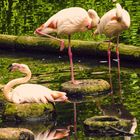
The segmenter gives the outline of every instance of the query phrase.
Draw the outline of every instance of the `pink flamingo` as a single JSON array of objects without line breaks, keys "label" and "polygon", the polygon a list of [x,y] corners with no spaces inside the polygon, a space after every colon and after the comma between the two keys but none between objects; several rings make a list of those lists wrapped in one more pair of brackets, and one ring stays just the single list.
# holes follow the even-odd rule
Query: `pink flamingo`
[{"label": "pink flamingo", "polygon": [[60,41],[60,46],[61,44],[60,50],[62,51],[64,48],[64,41],[60,39],[54,37],[48,34],[54,32],[55,32],[58,34],[64,34],[68,35],[68,53],[70,61],[71,73],[71,80],[73,84],[78,84],[79,82],[74,80],[73,64],[71,47],[70,42],[71,33],[72,34],[76,32],[83,32],[87,30],[89,30],[97,26],[98,22],[99,22],[99,18],[97,14],[94,10],[90,9],[87,12],[85,9],[78,7],[70,7],[72,8],[67,8],[60,11],[47,20],[45,23],[35,30],[35,33],[39,35],[44,35],[54,39]]},{"label": "pink flamingo", "polygon": [[[11,71],[15,71],[17,70],[21,72],[22,73],[26,74],[26,76],[21,78],[14,79],[10,81],[5,85],[3,90],[5,98],[9,101],[17,104],[26,103],[44,103],[53,102],[51,103],[58,102],[69,102],[65,92],[58,91],[52,90],[44,86],[37,84],[31,84],[27,83],[31,78],[32,73],[28,66],[24,64],[14,63],[9,67],[10,72]],[[13,88],[15,86],[17,87]],[[19,85],[17,86],[15,85]]]},{"label": "pink flamingo", "polygon": [[[121,5],[118,3],[117,3],[115,8],[109,11],[102,16],[96,30],[95,30],[94,34],[105,34],[106,36],[112,38],[110,37],[117,36],[117,41],[116,50],[118,66],[118,73],[120,73],[120,66],[119,49],[118,50],[119,42],[119,36],[122,31],[128,29],[130,25],[130,16],[128,12],[124,9],[122,9]],[[111,55],[111,49],[110,45],[111,41],[109,41],[108,50],[108,54],[109,70],[109,74],[111,70],[111,63],[110,59]]]}]

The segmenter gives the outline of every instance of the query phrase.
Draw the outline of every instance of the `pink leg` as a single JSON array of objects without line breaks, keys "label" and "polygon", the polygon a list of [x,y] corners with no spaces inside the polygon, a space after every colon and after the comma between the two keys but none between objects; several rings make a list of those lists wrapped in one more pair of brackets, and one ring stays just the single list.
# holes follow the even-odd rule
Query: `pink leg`
[{"label": "pink leg", "polygon": [[75,83],[74,75],[73,64],[72,53],[70,43],[70,34],[68,37],[68,53],[70,62],[71,76],[71,80],[74,85]]},{"label": "pink leg", "polygon": [[111,46],[110,48],[111,41],[109,41],[108,48],[108,59],[109,71],[109,75],[111,72]]},{"label": "pink leg", "polygon": [[76,81],[74,77],[74,73],[73,62],[72,53],[70,43],[70,34],[68,37],[68,53],[70,62],[71,76],[71,82],[76,85],[82,83],[80,81]]},{"label": "pink leg", "polygon": [[55,40],[59,41],[60,43],[60,50],[61,52],[64,48],[64,40],[62,40],[53,36],[49,35],[50,34],[45,34],[41,32],[38,30],[36,30],[35,33],[36,35],[36,33],[40,35],[46,36]]},{"label": "pink leg", "polygon": [[119,34],[117,37],[117,42],[116,51],[118,63],[118,72],[120,75],[120,64],[119,51]]}]

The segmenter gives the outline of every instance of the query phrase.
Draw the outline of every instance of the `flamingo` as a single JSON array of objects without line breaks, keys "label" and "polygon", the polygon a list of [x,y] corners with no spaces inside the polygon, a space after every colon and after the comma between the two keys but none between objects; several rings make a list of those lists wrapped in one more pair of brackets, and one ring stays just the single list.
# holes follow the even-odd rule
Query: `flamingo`
[{"label": "flamingo", "polygon": [[[26,74],[26,76],[21,78],[19,78],[12,80],[5,85],[3,90],[5,98],[9,101],[17,104],[26,103],[33,103],[31,102],[40,103],[48,103],[48,101],[53,102],[60,102],[62,101],[67,102],[68,100],[68,99],[65,92],[55,91],[48,88],[44,86],[37,84],[24,84],[29,81],[31,77],[31,72],[28,66],[24,64],[14,63],[9,67],[11,71],[15,71],[17,70],[21,72],[22,73]],[[13,87],[16,85],[18,85],[17,87],[13,89]],[[19,84],[22,84],[20,85]]]},{"label": "flamingo", "polygon": [[65,128],[61,129],[50,129],[52,130],[49,129],[45,131],[43,131],[36,136],[35,135],[35,140],[52,140],[61,139],[65,137],[69,136],[70,130]]},{"label": "flamingo", "polygon": [[[117,41],[116,50],[118,66],[118,73],[120,73],[120,66],[119,49],[119,36],[121,32],[129,28],[130,26],[130,16],[128,12],[124,9],[123,9],[119,3],[117,3],[115,8],[109,11],[102,16],[98,25],[97,24],[97,28],[94,33],[95,35],[98,34],[104,34],[108,37],[110,38],[115,36],[116,38],[117,36]],[[109,41],[108,48],[108,56],[109,70],[109,74],[111,70],[111,63],[110,59],[111,55],[111,49],[110,45],[111,41]]]},{"label": "flamingo", "polygon": [[67,8],[60,11],[47,20],[47,22],[46,22],[40,26],[40,27],[35,30],[35,34],[48,36],[49,37],[54,39],[60,41],[60,50],[61,52],[64,48],[64,41],[58,38],[56,38],[48,34],[51,33],[55,32],[58,34],[64,34],[68,35],[68,53],[70,62],[71,76],[71,81],[73,84],[77,84],[80,82],[76,81],[75,81],[73,69],[73,64],[71,46],[71,41],[70,43],[71,38],[71,34],[75,33],[76,32],[83,32],[91,29],[97,26],[99,19],[98,15],[95,10],[89,9],[87,12],[85,9],[78,7],[70,7],[72,8]]}]

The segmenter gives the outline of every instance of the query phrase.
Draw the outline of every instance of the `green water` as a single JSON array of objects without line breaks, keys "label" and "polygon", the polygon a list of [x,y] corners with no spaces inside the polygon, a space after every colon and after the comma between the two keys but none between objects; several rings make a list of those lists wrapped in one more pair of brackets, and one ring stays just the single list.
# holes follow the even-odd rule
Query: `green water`
[{"label": "green water", "polygon": [[[102,96],[101,98],[93,97],[88,101],[84,99],[76,104],[77,114],[77,131],[75,134],[72,126],[70,134],[69,139],[74,140],[122,140],[125,138],[123,137],[108,138],[106,137],[100,138],[85,136],[83,122],[86,118],[91,117],[97,115],[102,115],[103,111],[109,114],[114,114],[119,116],[118,110],[121,110],[123,115],[120,117],[131,119],[135,117],[138,125],[135,133],[136,135],[130,139],[133,140],[140,140],[140,124],[139,126],[140,118],[140,100],[140,66],[133,63],[128,65],[122,62],[121,63],[121,92],[119,86],[117,70],[117,64],[113,63],[112,77],[113,89],[113,96],[109,95]],[[92,8],[96,10],[100,16],[101,16],[116,5],[112,1],[100,0],[96,1],[92,0],[35,0],[0,0],[0,33],[3,34],[26,35],[33,35],[34,30],[43,23],[51,16],[60,10],[67,7],[77,6],[82,7],[86,9]],[[25,58],[25,54],[13,53],[9,54],[4,53],[0,55],[0,84],[6,84],[10,80],[17,77],[24,76],[18,72],[13,73],[9,73],[7,69],[8,65],[14,62],[16,62],[28,64],[33,74],[30,83],[36,83],[41,84],[53,89],[58,90],[63,82],[70,80],[69,64],[68,59],[65,55],[60,57],[57,53],[55,56],[50,56],[46,54],[45,56],[38,56],[37,54],[31,57],[30,54],[26,54],[27,55]],[[120,42],[133,45],[140,46],[140,0],[118,0],[125,9],[130,13],[131,19],[131,25],[130,29],[122,33],[120,38]],[[13,124],[7,123],[2,125],[9,127],[11,126],[18,127],[23,127],[27,128],[31,130],[36,134],[44,130],[47,130],[51,123],[53,123],[58,127],[63,127],[65,128],[69,125],[74,125],[74,120],[73,118],[74,114],[73,103],[69,104],[56,104],[56,108],[57,116],[55,122],[51,122],[36,124]],[[74,58],[75,64],[75,75],[76,79],[101,78],[106,80],[110,83],[110,78],[108,74],[107,75],[108,69],[107,64],[101,65],[98,60],[91,60],[84,58]],[[74,39],[89,40],[105,40],[104,36],[93,37],[91,31],[84,33],[77,33],[71,37]],[[99,75],[95,72],[102,72],[104,70],[105,74],[101,74]],[[59,37],[65,37],[64,35]],[[117,106],[113,105],[117,103]]]},{"label": "green water", "polygon": [[[125,137],[113,137],[115,138],[104,137],[100,138],[85,136],[83,122],[86,118],[98,115],[102,115],[103,113],[102,111],[112,115],[114,114],[120,117],[124,118],[131,119],[135,117],[137,120],[137,126],[135,134],[135,137],[132,137],[131,140],[140,140],[140,130],[139,132],[140,126],[139,124],[140,120],[140,100],[139,102],[140,96],[140,66],[132,64],[127,65],[122,62],[121,65],[121,91],[119,88],[118,76],[117,72],[116,63],[113,63],[112,77],[113,89],[113,95],[104,95],[100,97],[92,97],[88,101],[83,99],[83,101],[78,100],[76,104],[77,114],[77,130],[75,134],[72,126],[70,130],[71,130],[69,138],[72,140],[105,140],[123,140]],[[57,54],[54,56],[47,55],[43,56],[39,56],[36,54],[31,57],[29,53],[25,58],[25,54],[18,53],[18,54],[13,53],[9,55],[0,55],[1,59],[0,60],[0,84],[6,84],[10,80],[17,77],[24,76],[18,72],[9,73],[7,69],[8,65],[14,62],[27,64],[30,68],[32,72],[32,78],[29,83],[36,83],[41,84],[47,86],[52,89],[58,90],[63,82],[70,80],[69,64],[67,56],[61,56],[61,57]],[[93,78],[99,79],[101,78],[107,80],[109,83],[110,79],[108,73],[108,69],[107,64],[101,65],[98,60],[92,60],[84,58],[74,58],[75,66],[75,73],[76,79],[86,79],[90,78],[95,79]],[[65,128],[69,125],[74,125],[74,107],[73,103],[67,104],[62,103],[58,103],[56,106],[56,112],[57,116],[55,122],[56,127],[61,127]],[[45,123],[47,124],[42,123],[36,124],[25,124],[27,123],[20,124],[16,124],[5,123],[6,126],[22,127],[27,128],[31,130],[36,134],[44,130],[48,130],[50,122]],[[106,72],[100,75],[96,74],[96,72]],[[121,110],[121,116],[118,112],[118,110]]]},{"label": "green water", "polygon": [[[68,0],[70,1],[64,0],[1,0],[0,3],[0,33],[4,34],[25,35],[33,35],[34,30],[47,20],[48,18],[60,10],[65,8],[68,7],[77,6],[85,8],[87,10],[91,8],[95,9],[100,17],[106,12],[113,8],[116,4],[111,1],[113,0],[97,0],[99,1],[91,0]],[[124,32],[123,33],[120,38],[120,42],[122,42],[126,44],[130,44],[138,46],[140,46],[140,1],[138,0],[118,0],[123,7],[130,13],[131,19],[131,25],[130,29]],[[73,39],[92,40],[105,40],[105,36],[101,36],[93,37],[93,36],[91,31],[90,31],[86,33],[78,33],[73,36]]]}]

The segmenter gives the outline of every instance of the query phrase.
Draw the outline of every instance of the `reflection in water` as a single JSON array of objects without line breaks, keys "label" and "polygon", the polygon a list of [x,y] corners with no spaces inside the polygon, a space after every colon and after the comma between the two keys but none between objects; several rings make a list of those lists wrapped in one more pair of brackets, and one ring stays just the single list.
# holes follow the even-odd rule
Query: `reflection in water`
[{"label": "reflection in water", "polygon": [[73,103],[74,109],[74,134],[75,140],[77,140],[77,113],[76,106],[76,102]]},{"label": "reflection in water", "polygon": [[[119,103],[115,103],[113,90],[112,81],[112,76],[113,75],[109,74],[111,89],[111,96],[112,102],[111,104],[103,105],[100,104],[99,99],[97,103],[96,102],[97,106],[100,110],[104,116],[115,116],[121,119],[129,120],[131,121],[131,125],[128,132],[126,132],[126,133],[130,134],[134,134],[135,132],[136,127],[137,129],[137,121],[135,117],[127,110],[123,104],[122,98],[121,87],[120,73],[118,73],[118,83],[119,89],[118,93],[119,99],[120,97]],[[129,140],[132,138],[129,136],[124,136],[124,140]],[[124,132],[125,133],[125,130]]]},{"label": "reflection in water", "polygon": [[66,129],[51,129],[44,131],[41,132],[35,136],[35,140],[52,140],[61,139],[65,137],[69,136],[70,129],[69,131],[69,129],[71,128],[67,127]]}]

